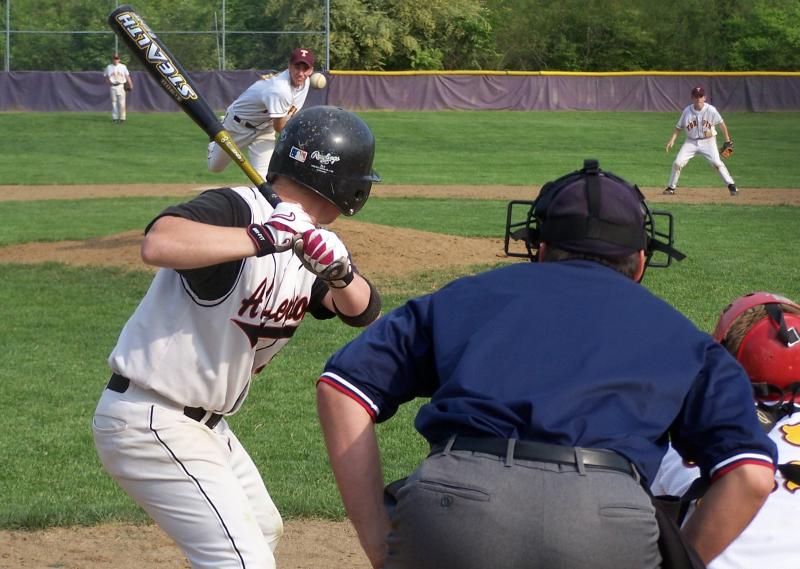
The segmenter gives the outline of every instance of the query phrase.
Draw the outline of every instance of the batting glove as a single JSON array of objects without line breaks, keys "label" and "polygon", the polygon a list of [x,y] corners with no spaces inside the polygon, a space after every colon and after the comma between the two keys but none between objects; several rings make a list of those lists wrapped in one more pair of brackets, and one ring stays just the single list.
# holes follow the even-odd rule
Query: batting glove
[{"label": "batting glove", "polygon": [[310,218],[299,205],[282,202],[276,206],[268,220],[263,224],[252,224],[247,227],[248,234],[257,248],[257,256],[261,257],[268,254],[285,251],[291,248],[294,237],[315,227]]},{"label": "batting glove", "polygon": [[354,278],[353,268],[348,251],[345,246],[336,234],[328,230],[320,228],[316,228],[304,232],[301,237],[296,237],[294,241],[294,252],[308,270],[328,283],[333,288],[343,288],[350,284]]}]

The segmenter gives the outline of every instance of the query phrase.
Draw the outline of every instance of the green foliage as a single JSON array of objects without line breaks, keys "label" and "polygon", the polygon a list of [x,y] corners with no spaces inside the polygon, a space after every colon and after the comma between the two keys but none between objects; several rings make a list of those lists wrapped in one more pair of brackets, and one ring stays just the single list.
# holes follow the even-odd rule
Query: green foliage
[{"label": "green foliage", "polygon": [[[330,62],[325,61],[325,0],[278,0],[255,3],[250,0],[226,0],[224,16],[221,0],[139,0],[134,6],[189,70],[216,69],[222,67],[222,16],[226,21],[225,69],[277,69],[283,67],[288,51],[299,44],[320,53],[320,68],[363,70],[423,70],[480,69],[598,71],[663,70],[797,70],[800,66],[800,5],[796,0],[756,0],[731,2],[723,0],[656,2],[645,0],[501,0],[330,0]],[[11,29],[52,31],[85,30],[93,34],[45,34],[15,33],[12,37],[12,69],[69,70],[93,70],[103,68],[117,43],[104,20],[119,1],[86,2],[82,0],[31,0],[11,2]],[[7,50],[3,34],[0,52]]]},{"label": "green foliage", "polygon": [[800,66],[800,4],[794,0],[774,0],[767,2],[756,2],[748,5],[744,12],[734,14],[726,23],[724,31],[728,46],[725,52],[727,59],[727,68],[734,70],[762,69],[767,70],[796,71]]}]

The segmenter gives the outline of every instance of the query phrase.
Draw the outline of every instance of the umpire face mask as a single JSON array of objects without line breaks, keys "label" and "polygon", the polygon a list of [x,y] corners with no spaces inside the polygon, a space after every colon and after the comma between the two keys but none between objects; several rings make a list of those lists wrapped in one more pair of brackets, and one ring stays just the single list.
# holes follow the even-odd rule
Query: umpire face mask
[{"label": "umpire face mask", "polygon": [[[653,212],[649,209],[639,188],[612,174],[601,170],[597,160],[586,159],[582,169],[566,175],[544,185],[535,201],[515,200],[508,204],[504,251],[509,256],[538,260],[538,252],[542,241],[567,251],[614,260],[626,257],[641,250],[645,252],[645,266],[664,267],[671,265],[672,259],[681,260],[686,256],[672,247],[674,240],[673,216],[666,212]],[[511,241],[522,241],[525,247],[524,253],[510,251]],[[655,222],[658,217],[666,227],[666,231],[657,231]],[[661,259],[653,259],[657,252]]]}]

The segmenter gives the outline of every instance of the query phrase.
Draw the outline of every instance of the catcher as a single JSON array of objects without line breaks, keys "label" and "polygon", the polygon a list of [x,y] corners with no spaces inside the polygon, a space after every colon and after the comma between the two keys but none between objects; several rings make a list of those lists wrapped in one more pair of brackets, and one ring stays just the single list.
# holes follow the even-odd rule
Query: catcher
[{"label": "catcher", "polygon": [[[708,565],[709,569],[732,569],[744,567],[799,567],[800,559],[796,537],[800,532],[800,505],[797,501],[797,490],[800,485],[800,332],[800,304],[776,294],[762,291],[745,295],[732,302],[721,312],[713,335],[742,365],[751,380],[754,400],[762,426],[778,448],[779,462],[774,491],[753,521],[725,550]],[[702,497],[707,487],[707,482],[696,467],[685,465],[672,448],[666,455],[652,488],[654,494],[681,496],[680,521],[703,510]]]},{"label": "catcher", "polygon": [[[685,130],[687,136],[672,165],[672,169],[668,184],[663,193],[667,195],[675,195],[682,168],[697,154],[704,156],[711,166],[716,169],[724,182],[727,186],[731,196],[739,195],[737,187],[722,159],[730,157],[733,152],[733,144],[727,126],[716,108],[706,102],[705,91],[703,87],[693,87],[691,94],[693,103],[684,109],[665,148],[667,152],[672,148],[680,132]],[[723,146],[718,150],[716,139],[718,126],[722,132],[725,139]]]}]

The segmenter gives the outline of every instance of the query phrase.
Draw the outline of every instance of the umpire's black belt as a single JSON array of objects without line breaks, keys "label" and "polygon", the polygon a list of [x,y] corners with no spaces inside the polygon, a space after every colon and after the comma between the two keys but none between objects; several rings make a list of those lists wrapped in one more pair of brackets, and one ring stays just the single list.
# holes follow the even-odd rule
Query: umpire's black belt
[{"label": "umpire's black belt", "polygon": [[571,447],[531,441],[509,439],[456,436],[451,445],[450,441],[432,445],[429,455],[442,453],[448,450],[455,451],[459,450],[477,452],[493,455],[506,459],[510,448],[512,453],[512,458],[517,459],[547,462],[574,466],[580,471],[583,467],[615,470],[628,474],[637,479],[639,478],[637,471],[631,462],[621,455],[613,451],[602,449]]},{"label": "umpire's black belt", "polygon": [[245,121],[236,115],[234,115],[233,118],[234,121],[241,124],[247,128],[256,129],[256,126],[247,121]]},{"label": "umpire's black belt", "polygon": [[[223,415],[216,413],[211,413],[208,419],[203,422],[203,419],[209,413],[201,407],[190,407],[186,406],[183,410],[184,415],[196,421],[201,422],[206,425],[209,429],[213,429],[219,422],[222,419]],[[113,373],[107,385],[107,388],[118,393],[124,393],[128,390],[130,383],[130,379],[115,373]]]}]

